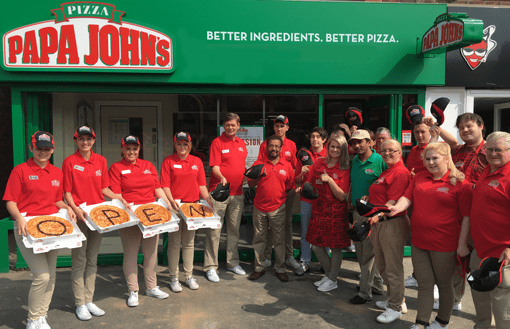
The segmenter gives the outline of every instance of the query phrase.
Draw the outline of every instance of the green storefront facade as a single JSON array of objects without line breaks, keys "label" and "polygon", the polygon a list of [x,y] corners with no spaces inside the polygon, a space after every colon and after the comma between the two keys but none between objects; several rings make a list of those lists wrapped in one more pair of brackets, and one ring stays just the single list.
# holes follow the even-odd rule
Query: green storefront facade
[{"label": "green storefront facade", "polygon": [[[64,158],[75,151],[71,136],[75,126],[87,123],[98,132],[95,151],[113,159],[118,156],[118,136],[125,132],[141,134],[144,140],[144,157],[159,167],[165,156],[172,153],[172,135],[179,130],[189,130],[196,139],[197,149],[207,156],[209,142],[215,137],[222,115],[227,112],[239,112],[243,125],[262,125],[266,127],[266,135],[271,133],[271,118],[281,113],[289,116],[291,127],[289,135],[298,145],[306,143],[305,133],[315,126],[329,127],[344,121],[343,114],[349,105],[363,109],[364,127],[374,130],[386,125],[400,141],[402,129],[408,129],[402,109],[412,104],[425,105],[426,86],[443,86],[445,76],[445,53],[420,57],[418,41],[438,16],[448,11],[445,4],[417,4],[293,1],[158,1],[132,2],[111,0],[107,3],[43,1],[28,0],[21,3],[4,3],[0,21],[0,32],[3,36],[0,84],[11,88],[14,165],[24,162],[28,158],[27,141],[36,130],[48,130],[54,134],[57,147],[54,154],[54,164],[60,167]],[[4,219],[0,225],[0,272],[5,270],[7,228],[13,224]]]}]

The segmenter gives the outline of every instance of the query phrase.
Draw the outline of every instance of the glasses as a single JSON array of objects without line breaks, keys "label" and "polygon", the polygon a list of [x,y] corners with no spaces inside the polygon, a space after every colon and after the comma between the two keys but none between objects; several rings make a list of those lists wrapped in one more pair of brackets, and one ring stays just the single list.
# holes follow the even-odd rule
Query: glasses
[{"label": "glasses", "polygon": [[399,151],[397,150],[381,150],[381,152],[380,150],[381,154],[386,154],[386,153],[391,155]]},{"label": "glasses", "polygon": [[510,148],[503,149],[493,148],[486,148],[486,153],[491,154],[493,153],[500,154],[507,150],[509,150]]},{"label": "glasses", "polygon": [[268,149],[279,149],[282,147],[280,146],[270,145],[269,144]]}]

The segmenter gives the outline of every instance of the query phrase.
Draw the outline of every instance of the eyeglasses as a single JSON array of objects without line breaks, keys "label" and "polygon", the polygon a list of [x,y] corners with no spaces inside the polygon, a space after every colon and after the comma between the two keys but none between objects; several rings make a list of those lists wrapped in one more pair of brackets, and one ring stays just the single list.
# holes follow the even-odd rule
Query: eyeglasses
[{"label": "eyeglasses", "polygon": [[268,149],[280,149],[281,147],[282,146],[270,145],[269,144]]},{"label": "eyeglasses", "polygon": [[503,149],[493,148],[486,148],[486,153],[491,154],[493,153],[500,154],[507,150],[509,150],[510,148]]},{"label": "eyeglasses", "polygon": [[399,151],[397,150],[381,150],[381,152],[380,150],[381,154],[385,154],[387,153],[391,155]]}]

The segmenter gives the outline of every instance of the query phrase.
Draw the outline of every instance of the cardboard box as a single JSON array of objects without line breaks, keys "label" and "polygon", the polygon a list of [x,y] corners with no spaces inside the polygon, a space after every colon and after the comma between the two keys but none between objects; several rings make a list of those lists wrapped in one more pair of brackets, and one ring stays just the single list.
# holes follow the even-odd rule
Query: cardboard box
[{"label": "cardboard box", "polygon": [[[127,227],[133,226],[138,224],[139,220],[134,214],[133,212],[125,208],[125,206],[119,200],[115,199],[114,200],[92,205],[88,205],[85,203],[79,206],[82,210],[86,212],[87,215],[85,217],[87,221],[86,222],[87,226],[92,230],[98,231],[99,233],[103,233],[121,229]],[[96,207],[102,205],[109,205],[117,207],[122,209],[126,211],[130,218],[127,222],[120,224],[109,226],[104,228],[97,225],[89,216],[90,212]]]},{"label": "cardboard box", "polygon": [[[183,214],[182,210],[179,210],[180,215],[185,221],[187,225],[188,230],[196,230],[202,228],[221,229],[221,217],[213,210],[213,215],[215,216],[205,218],[201,217],[187,217]],[[204,200],[200,200],[198,203],[206,206],[212,209],[214,209]],[[175,200],[181,207],[181,200]]]},{"label": "cardboard box", "polygon": [[[141,221],[138,224],[144,238],[149,238],[161,233],[168,232],[175,232],[179,230],[179,225],[180,219],[177,214],[172,208],[169,211],[171,215],[171,220],[167,222],[159,224],[148,226],[143,225]],[[149,204],[155,204],[165,207],[163,208],[170,209],[166,203],[162,198],[157,201]],[[141,205],[136,205],[132,207],[133,212]]]}]

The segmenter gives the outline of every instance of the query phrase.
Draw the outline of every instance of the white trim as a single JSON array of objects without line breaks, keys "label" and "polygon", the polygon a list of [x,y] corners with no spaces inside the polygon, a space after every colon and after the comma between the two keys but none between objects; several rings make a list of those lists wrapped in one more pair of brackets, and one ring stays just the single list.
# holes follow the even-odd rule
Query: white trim
[{"label": "white trim", "polygon": [[496,104],[494,106],[494,131],[500,131],[501,129],[501,110],[508,109],[510,109],[510,102],[506,102],[508,103],[504,103]]},{"label": "white trim", "polygon": [[[160,170],[163,160],[163,140],[162,107],[162,102],[158,101],[94,101],[95,119],[95,126],[100,128],[95,130],[96,136],[96,140],[101,141],[101,115],[100,117],[101,110],[101,106],[117,106],[146,107],[156,107],[157,109],[158,145],[157,149],[158,159],[158,164],[157,169]],[[96,152],[101,155],[101,143],[96,143]]]}]

